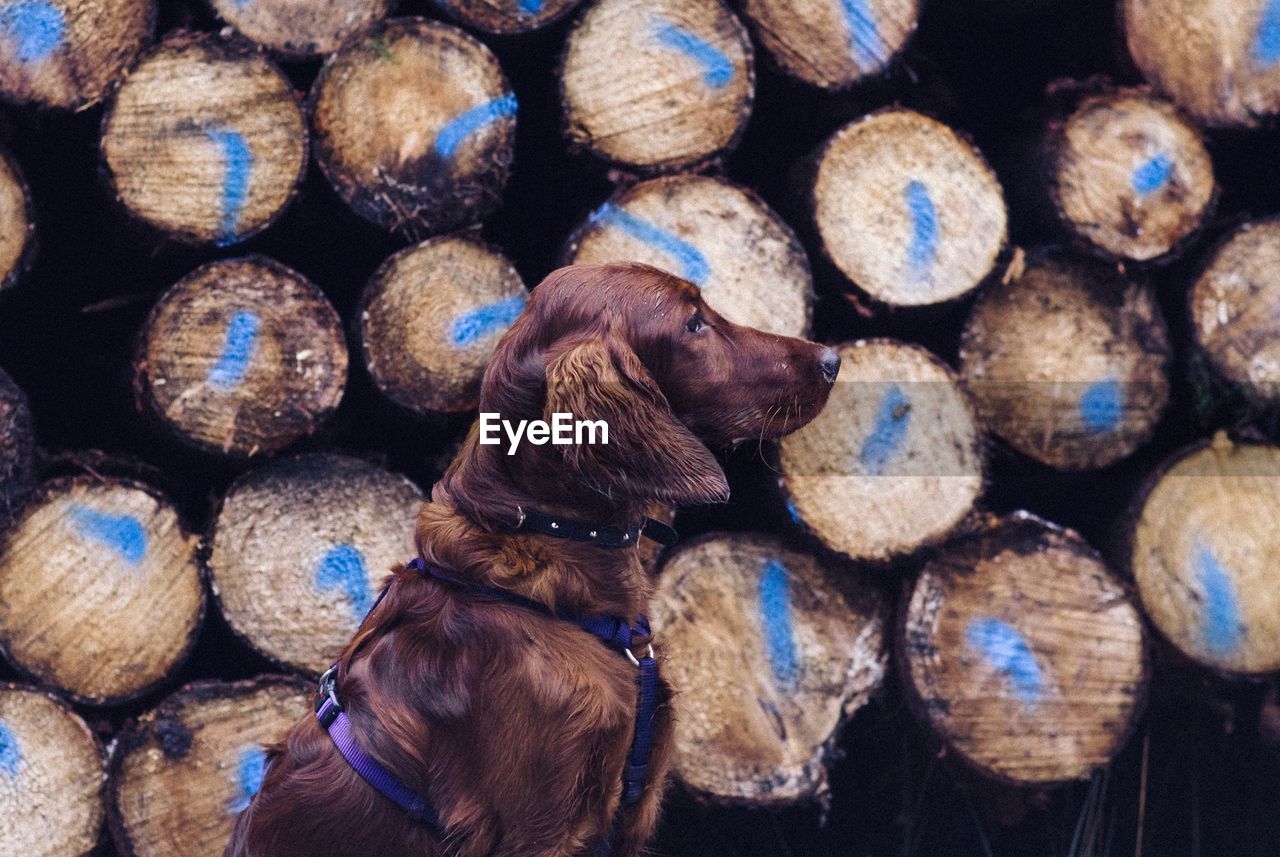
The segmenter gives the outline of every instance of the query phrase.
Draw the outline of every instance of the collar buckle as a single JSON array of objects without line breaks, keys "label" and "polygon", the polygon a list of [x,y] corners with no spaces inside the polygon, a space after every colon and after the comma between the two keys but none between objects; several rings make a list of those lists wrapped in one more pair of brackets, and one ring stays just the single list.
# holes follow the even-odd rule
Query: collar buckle
[{"label": "collar buckle", "polygon": [[327,713],[332,719],[342,710],[337,696],[336,683],[338,664],[334,664],[321,674],[318,684],[318,689],[315,709],[318,715],[328,705],[329,709]]}]

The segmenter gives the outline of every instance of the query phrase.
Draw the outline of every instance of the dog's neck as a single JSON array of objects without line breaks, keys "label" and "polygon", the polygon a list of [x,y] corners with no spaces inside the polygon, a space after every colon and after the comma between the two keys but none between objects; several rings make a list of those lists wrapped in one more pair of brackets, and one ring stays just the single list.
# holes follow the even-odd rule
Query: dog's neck
[{"label": "dog's neck", "polygon": [[519,525],[519,508],[536,509],[547,514],[607,526],[625,528],[642,521],[648,504],[644,499],[631,498],[616,492],[604,493],[566,475],[563,459],[559,454],[548,452],[549,447],[524,446],[512,457],[496,446],[480,444],[474,427],[440,482],[453,504],[459,511],[483,527],[491,529],[510,529]]},{"label": "dog's neck", "polygon": [[575,487],[525,461],[521,479],[513,479],[511,469],[495,457],[494,447],[478,445],[473,432],[452,465],[433,490],[431,503],[424,504],[417,523],[417,545],[425,560],[486,585],[503,588],[539,602],[556,611],[583,615],[614,615],[630,618],[645,611],[652,587],[636,548],[613,548],[517,530],[520,508],[531,508],[553,516],[610,527],[629,528],[644,518],[645,503],[595,494],[575,494]]}]

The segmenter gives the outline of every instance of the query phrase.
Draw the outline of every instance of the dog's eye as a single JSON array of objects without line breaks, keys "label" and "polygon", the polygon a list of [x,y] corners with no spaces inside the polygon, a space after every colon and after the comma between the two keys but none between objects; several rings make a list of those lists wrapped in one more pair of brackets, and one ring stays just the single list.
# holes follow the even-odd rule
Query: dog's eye
[{"label": "dog's eye", "polygon": [[686,331],[692,334],[696,334],[706,328],[706,323],[700,314],[696,314],[689,319],[685,326]]}]

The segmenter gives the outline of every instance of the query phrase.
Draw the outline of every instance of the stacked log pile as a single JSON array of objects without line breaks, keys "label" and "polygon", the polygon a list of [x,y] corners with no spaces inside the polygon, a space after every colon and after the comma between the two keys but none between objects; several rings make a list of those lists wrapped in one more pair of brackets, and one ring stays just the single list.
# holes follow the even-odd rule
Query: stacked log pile
[{"label": "stacked log pile", "polygon": [[653,619],[679,706],[673,788],[655,850],[675,854],[1270,854],[1280,844],[1280,264],[1280,0],[932,0],[0,0],[0,854],[215,857],[264,776],[263,748],[308,711],[315,678],[353,631],[391,568],[413,557],[413,517],[475,417],[481,375],[539,280],[559,265],[637,259],[686,277],[730,321],[831,344],[843,368],[826,410],[792,437],[725,451],[732,501],[675,513],[682,544],[644,556],[656,579]]}]

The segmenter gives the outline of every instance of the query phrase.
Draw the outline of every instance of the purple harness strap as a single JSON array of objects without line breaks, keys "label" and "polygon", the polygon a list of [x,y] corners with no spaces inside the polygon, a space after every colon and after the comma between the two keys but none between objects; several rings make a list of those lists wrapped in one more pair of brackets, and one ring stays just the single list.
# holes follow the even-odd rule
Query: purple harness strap
[{"label": "purple harness strap", "polygon": [[[638,801],[643,793],[652,741],[652,728],[658,702],[658,669],[651,644],[644,656],[638,658],[631,650],[636,636],[651,637],[651,632],[647,617],[639,616],[634,627],[618,617],[605,616],[584,618],[558,615],[539,603],[505,591],[467,582],[426,566],[420,557],[408,565],[423,576],[466,589],[472,592],[539,612],[559,620],[575,624],[625,656],[637,669],[637,706],[634,736],[623,771],[622,806],[629,806]],[[428,801],[405,785],[375,759],[360,747],[354,736],[348,716],[342,708],[337,695],[337,663],[321,676],[316,708],[317,720],[330,736],[340,753],[356,773],[380,793],[398,805],[412,818],[442,832],[437,813]],[[366,616],[372,614],[390,589],[394,577],[383,589]],[[605,840],[597,854],[606,856],[611,850],[611,841]],[[614,824],[615,836],[620,823],[620,813]]]},{"label": "purple harness strap", "polygon": [[431,806],[421,797],[405,786],[380,764],[360,748],[354,737],[349,719],[331,696],[325,699],[316,715],[321,724],[326,728],[339,752],[354,770],[358,774],[378,791],[398,805],[413,819],[439,830],[439,819]]}]

